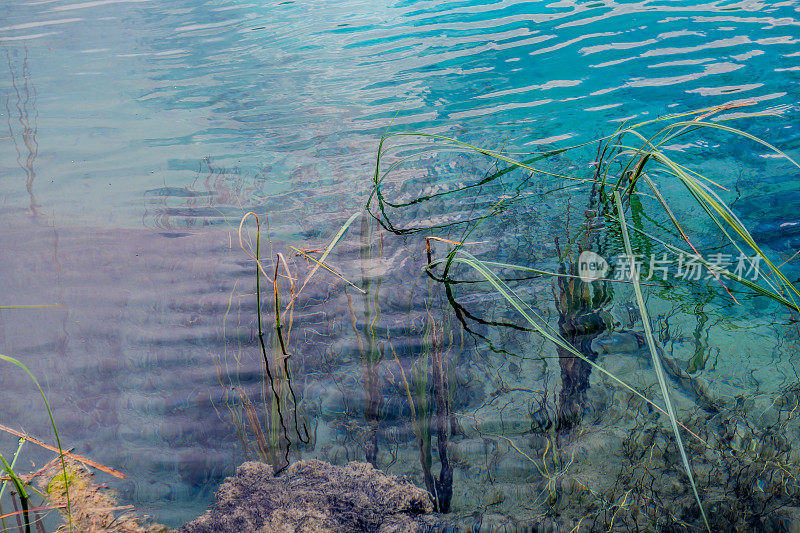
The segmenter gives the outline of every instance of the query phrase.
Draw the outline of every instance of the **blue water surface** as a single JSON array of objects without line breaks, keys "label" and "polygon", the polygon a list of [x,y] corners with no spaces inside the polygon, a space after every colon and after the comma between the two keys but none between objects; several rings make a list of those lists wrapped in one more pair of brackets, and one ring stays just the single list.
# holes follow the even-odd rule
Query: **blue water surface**
[{"label": "blue water surface", "polygon": [[[386,130],[436,132],[491,149],[524,152],[577,144],[614,131],[622,124],[726,104],[746,103],[766,116],[737,124],[799,158],[800,8],[793,1],[557,1],[425,1],[67,0],[0,1],[0,305],[62,304],[58,309],[0,310],[0,352],[23,359],[41,380],[68,446],[131,476],[118,484],[125,500],[174,527],[205,509],[217,485],[245,456],[237,437],[235,409],[228,409],[231,373],[254,395],[260,390],[261,369],[255,334],[253,264],[239,248],[236,228],[245,211],[257,211],[277,252],[288,244],[320,249],[369,196],[379,139]],[[800,245],[798,170],[758,143],[716,134],[672,148],[727,187],[741,217],[781,263]],[[348,388],[361,368],[341,284],[331,276],[321,288],[309,289],[296,349],[310,358],[296,370],[306,376],[319,445],[303,453],[336,461],[365,459],[362,443],[347,440]],[[0,423],[52,440],[48,423],[22,373],[0,370]],[[401,286],[418,277],[424,262],[424,242],[387,243]],[[543,204],[531,207],[531,225],[517,224],[507,237],[531,247],[553,246]],[[394,288],[383,303],[383,320],[402,346],[418,352],[422,327],[398,330],[409,309],[393,306]],[[460,510],[485,509],[476,489],[459,496]],[[358,256],[358,243],[349,241],[339,264],[347,272],[346,252]],[[406,418],[400,449],[414,441]],[[381,465],[396,474],[405,472],[386,455]],[[411,307],[423,318],[424,303],[413,293]],[[564,161],[563,168],[589,168],[590,161]],[[484,391],[467,394],[467,412]],[[449,163],[443,158],[430,161],[437,173]],[[29,446],[34,461],[49,459]],[[722,346],[738,345],[720,333]],[[16,441],[2,436],[3,451]],[[472,342],[476,355],[487,348]]]}]

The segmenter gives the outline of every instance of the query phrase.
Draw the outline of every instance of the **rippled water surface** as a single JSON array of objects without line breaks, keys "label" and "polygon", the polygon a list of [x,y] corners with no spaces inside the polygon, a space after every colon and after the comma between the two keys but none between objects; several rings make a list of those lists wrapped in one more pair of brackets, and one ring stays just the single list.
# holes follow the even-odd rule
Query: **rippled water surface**
[{"label": "rippled water surface", "polygon": [[[799,158],[797,120],[800,73],[800,9],[795,2],[523,2],[519,1],[273,2],[178,0],[0,1],[0,305],[62,304],[57,308],[26,310],[0,309],[0,352],[26,361],[50,397],[63,439],[75,450],[131,475],[117,484],[126,500],[171,526],[183,523],[205,509],[221,479],[257,447],[242,397],[252,398],[264,425],[270,400],[257,333],[254,262],[240,249],[237,230],[242,214],[255,210],[262,222],[262,252],[271,265],[279,251],[287,258],[298,289],[313,264],[290,248],[323,250],[348,218],[362,209],[371,193],[378,142],[385,131],[425,130],[496,150],[527,152],[572,145],[611,133],[623,123],[724,104],[749,102],[768,115],[737,124]],[[316,457],[335,462],[373,458],[378,466],[423,484],[415,428],[404,384],[436,350],[448,354],[453,418],[454,510],[464,516],[522,516],[549,486],[537,484],[546,438],[532,431],[557,401],[559,371],[553,346],[518,326],[520,318],[487,290],[459,289],[455,298],[424,275],[427,232],[399,236],[357,216],[330,258],[339,273],[370,293],[366,296],[323,268],[301,292],[287,339],[299,417],[285,411],[294,440],[289,459]],[[672,319],[671,354],[681,361],[708,361],[698,375],[724,398],[746,395],[762,400],[794,383],[797,334],[790,314],[758,299],[742,299],[739,308],[719,300],[724,291],[710,282],[707,289],[651,296],[661,327]],[[723,194],[778,265],[790,259],[800,243],[798,169],[757,143],[716,132],[669,147],[683,160],[727,188]],[[556,178],[527,190],[524,201],[471,237],[475,255],[555,269],[556,239],[571,231],[566,213],[583,213],[586,198]],[[398,202],[465,186],[495,168],[487,157],[443,152],[406,159],[386,189]],[[509,181],[386,213],[399,230],[454,222],[486,210],[521,179],[513,173]],[[0,422],[51,440],[46,417],[22,374],[5,367],[0,372]],[[647,365],[637,346],[625,350],[626,338],[606,338],[609,367],[623,373]],[[517,287],[555,324],[552,282],[540,280]],[[555,158],[553,173],[590,173],[595,147]],[[612,313],[626,330],[640,329],[629,287],[616,291]],[[273,352],[272,270],[262,282],[267,350]],[[605,451],[602,431],[588,435],[575,461],[590,465]],[[702,215],[682,189],[668,187],[688,221]],[[600,411],[618,401],[599,382],[591,387]],[[700,240],[713,251],[709,226],[697,225]],[[458,226],[435,234],[460,241]],[[644,389],[655,385],[631,374],[629,380]],[[3,454],[15,440],[0,434]],[[688,413],[694,406],[688,395],[680,406]],[[786,266],[791,281],[798,277],[791,261]],[[29,448],[31,460],[48,459]]]}]

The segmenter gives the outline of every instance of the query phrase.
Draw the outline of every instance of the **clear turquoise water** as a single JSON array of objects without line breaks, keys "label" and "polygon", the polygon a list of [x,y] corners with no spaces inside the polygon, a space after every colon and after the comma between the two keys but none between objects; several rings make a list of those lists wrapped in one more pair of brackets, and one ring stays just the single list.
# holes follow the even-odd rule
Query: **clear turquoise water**
[{"label": "clear turquoise water", "polygon": [[[257,391],[258,359],[253,359],[252,269],[237,246],[234,228],[245,211],[267,212],[276,250],[287,243],[321,246],[367,198],[378,140],[386,128],[439,132],[485,146],[523,151],[576,143],[610,132],[622,122],[739,101],[757,102],[757,109],[780,114],[741,124],[794,156],[800,155],[797,117],[800,74],[800,11],[794,2],[396,2],[93,1],[0,1],[0,304],[63,303],[64,309],[0,312],[0,352],[20,356],[43,379],[69,446],[132,475],[120,488],[129,501],[174,526],[203,509],[220,479],[242,459],[214,361],[248,353],[244,382]],[[797,249],[798,173],[751,143],[714,137],[675,149],[731,189],[748,182],[736,209],[772,252],[784,261]],[[295,370],[308,378],[306,394],[332,397],[328,406],[318,407],[319,444],[306,455],[364,460],[361,444],[340,438],[347,431],[324,416],[325,409],[359,419],[345,408],[359,364],[340,287],[329,279],[310,294],[298,343],[308,358]],[[0,423],[47,436],[45,419],[14,393],[28,390],[21,377],[5,369],[0,373],[3,401]],[[399,286],[419,276],[425,244],[386,238]],[[413,347],[420,337],[398,327],[425,303],[409,295],[411,310],[392,303],[396,292],[382,297],[385,324],[397,328],[398,345]],[[507,235],[509,241],[550,246],[549,205],[534,205],[537,232],[519,223]],[[462,496],[461,509],[480,508],[479,488]],[[716,341],[723,350],[743,342],[722,328]],[[341,268],[359,271],[346,257],[358,244],[352,241],[339,259]],[[765,348],[785,333],[772,331],[751,346]],[[474,341],[473,355],[487,351],[483,341]],[[447,158],[420,164],[443,169]]]},{"label": "clear turquoise water", "polygon": [[[797,90],[797,13],[793,3],[578,3],[562,2],[345,4],[321,2],[312,7],[298,3],[174,2],[4,3],[2,37],[19,77],[26,48],[39,119],[37,171],[41,176],[36,199],[64,218],[132,225],[140,220],[143,192],[161,186],[181,187],[190,183],[203,156],[224,168],[237,167],[254,176],[263,168],[270,176],[255,181],[265,194],[275,194],[293,170],[313,163],[334,187],[344,180],[366,187],[360,178],[371,161],[376,138],[397,112],[395,125],[407,128],[466,129],[465,135],[479,138],[489,130],[511,132],[508,143],[521,148],[551,137],[574,140],[606,131],[611,121],[708,106],[743,99],[759,101],[764,108],[795,109]],[[3,175],[17,175],[14,147],[3,143]],[[19,204],[20,188],[8,185],[5,198]],[[71,201],[78,192],[90,202]],[[10,76],[3,75],[5,91],[9,91]]]}]

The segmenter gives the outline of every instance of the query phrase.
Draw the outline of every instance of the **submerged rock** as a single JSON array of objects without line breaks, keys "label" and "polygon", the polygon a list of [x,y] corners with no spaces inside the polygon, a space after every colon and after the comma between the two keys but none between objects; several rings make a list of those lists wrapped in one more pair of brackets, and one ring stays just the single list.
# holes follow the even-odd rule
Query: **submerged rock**
[{"label": "submerged rock", "polygon": [[345,466],[337,466],[317,460],[295,462],[281,476],[275,477],[270,466],[259,462],[246,462],[238,468],[235,476],[227,478],[217,493],[217,502],[209,511],[180,529],[180,533],[223,532],[242,532],[246,531],[270,533],[368,531],[385,533],[430,531],[436,528],[437,519],[432,515],[433,507],[427,492],[395,476],[388,475],[366,463],[351,462]]}]

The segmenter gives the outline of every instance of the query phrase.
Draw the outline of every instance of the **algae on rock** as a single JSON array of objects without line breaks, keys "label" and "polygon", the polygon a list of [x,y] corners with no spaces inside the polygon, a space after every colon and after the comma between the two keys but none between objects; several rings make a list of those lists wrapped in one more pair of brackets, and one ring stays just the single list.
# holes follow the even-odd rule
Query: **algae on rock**
[{"label": "algae on rock", "polygon": [[212,509],[180,529],[180,533],[225,532],[237,532],[248,531],[270,533],[306,532],[375,531],[383,533],[431,531],[436,524],[430,495],[425,491],[395,476],[388,475],[366,463],[351,462],[345,466],[336,466],[316,459],[291,464],[280,476],[274,477],[271,466],[258,462],[248,462],[238,467],[235,476],[227,478],[217,493],[217,500]]}]

